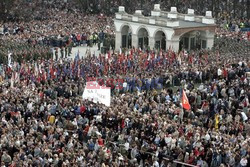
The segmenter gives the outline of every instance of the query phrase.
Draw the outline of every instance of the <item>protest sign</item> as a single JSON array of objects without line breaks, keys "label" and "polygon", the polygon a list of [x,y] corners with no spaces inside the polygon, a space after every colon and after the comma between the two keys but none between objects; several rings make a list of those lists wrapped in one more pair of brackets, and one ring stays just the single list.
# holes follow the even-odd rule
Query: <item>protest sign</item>
[{"label": "protest sign", "polygon": [[110,105],[111,94],[110,90],[111,91],[109,87],[101,86],[96,82],[94,81],[89,81],[91,82],[87,82],[82,97],[84,100],[86,99],[94,102],[95,103],[99,102],[109,107]]}]

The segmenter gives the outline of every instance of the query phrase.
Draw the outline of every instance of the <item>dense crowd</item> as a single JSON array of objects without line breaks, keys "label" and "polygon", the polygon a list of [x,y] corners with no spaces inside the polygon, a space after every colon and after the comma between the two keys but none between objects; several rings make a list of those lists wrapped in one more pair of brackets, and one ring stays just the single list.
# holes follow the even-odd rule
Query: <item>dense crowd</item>
[{"label": "dense crowd", "polygon": [[[55,48],[56,55],[63,54],[70,56],[71,54],[72,47],[84,45],[91,46],[98,44],[100,50],[100,44],[104,42],[104,38],[108,39],[112,39],[114,36],[114,27],[113,23],[112,18],[101,14],[99,15],[93,15],[79,12],[78,10],[70,10],[59,5],[54,6],[50,7],[43,12],[40,13],[41,18],[34,17],[34,20],[29,21],[21,20],[12,22],[8,22],[0,23],[0,63],[7,63],[7,57],[9,51],[14,55],[13,58],[20,63],[22,59],[29,60],[34,57],[36,61],[38,57],[50,57],[52,52],[50,48]],[[47,14],[44,16],[42,15]]]},{"label": "dense crowd", "polygon": [[[0,35],[5,33],[4,39],[9,39],[13,41],[20,42],[46,43],[47,44],[48,42],[54,46],[64,46],[57,44],[51,40],[66,41],[69,39],[73,40],[74,44],[78,45],[91,39],[96,40],[100,32],[108,34],[114,34],[114,27],[111,15],[105,15],[110,8],[110,4],[113,8],[117,9],[120,4],[126,6],[126,12],[132,13],[142,5],[145,15],[152,10],[153,5],[156,1],[147,2],[143,3],[138,1],[131,3],[129,1],[125,2],[121,2],[114,0],[108,3],[99,3],[102,7],[97,15],[82,11],[79,5],[77,6],[72,2],[53,0],[51,1],[29,1],[19,4],[19,8],[25,8],[25,4],[29,8],[23,9],[23,13],[27,12],[26,17],[21,15],[20,18],[15,18],[19,21],[2,22],[0,20]],[[226,12],[225,5],[226,2],[218,2],[222,13],[213,16],[217,18],[218,23],[229,29],[234,31],[241,28],[250,28],[250,21],[247,19],[246,14],[240,17],[240,12],[232,19],[230,13]],[[205,11],[210,10],[211,5],[211,1],[202,2],[181,0],[177,2],[159,1],[162,9],[168,11],[171,6],[175,6],[178,8],[178,12],[182,13],[186,13],[188,8],[194,8],[197,14],[204,15]],[[246,11],[244,4],[237,4],[242,5],[239,9]],[[90,2],[89,7],[90,8],[94,6],[94,2]],[[206,6],[203,8],[199,8],[199,6]],[[232,3],[230,7],[233,7]],[[115,11],[113,11],[112,16]]]},{"label": "dense crowd", "polygon": [[[0,39],[5,40],[13,41],[18,44],[19,43],[24,43],[46,45],[56,47],[63,48],[70,45],[74,46],[78,46],[86,43],[91,46],[93,42],[97,43],[97,40],[103,40],[105,34],[114,35],[114,29],[112,17],[107,16],[102,14],[90,14],[82,12],[78,9],[71,7],[69,3],[55,0],[50,2],[42,1],[27,2],[19,5],[20,9],[25,7],[21,5],[25,5],[29,6],[29,9],[36,11],[28,16],[28,20],[24,18],[15,18],[19,20],[3,22],[0,21]],[[23,9],[24,12],[28,12],[30,10]]]},{"label": "dense crowd", "polygon": [[[113,28],[112,19],[109,17],[102,16],[98,17],[98,15],[86,15],[64,11],[51,11],[49,14],[50,17],[46,20],[37,20],[29,22],[20,21],[19,23],[13,22],[5,23],[0,26],[2,29],[2,34],[1,38],[5,40],[11,40],[17,42],[24,42],[46,44],[49,39],[50,44],[59,47],[64,45],[62,44],[56,44],[52,43],[52,40],[65,41],[65,42],[71,39],[74,43],[79,45],[80,41],[86,41],[91,39],[96,40],[100,32],[109,34],[113,34],[114,32]],[[82,23],[83,23],[84,21],[84,27]]]},{"label": "dense crowd", "polygon": [[[132,3],[128,2],[120,2],[115,0],[105,4],[101,3],[102,8],[98,10],[98,14],[92,14],[86,11],[82,11],[81,7],[71,2],[63,1],[54,0],[50,1],[28,1],[24,3],[20,3],[16,8],[18,12],[18,7],[23,8],[23,13],[27,14],[23,17],[20,13],[20,18],[12,18],[14,21],[0,22],[0,41],[1,45],[0,52],[6,54],[6,48],[2,49],[4,45],[1,44],[6,40],[14,43],[15,48],[22,48],[23,43],[30,45],[40,45],[44,45],[59,48],[59,52],[71,52],[72,47],[75,46],[86,45],[91,46],[98,43],[98,48],[101,49],[100,47],[103,42],[105,37],[108,37],[109,43],[114,43],[114,27],[112,17],[106,10],[106,5],[110,10],[110,5],[117,9],[120,4],[126,6],[126,12],[133,13],[135,9],[140,8],[141,2],[136,2]],[[213,15],[217,18],[217,22],[221,25],[220,34],[231,34],[227,38],[239,38],[243,39],[250,38],[250,34],[246,31],[250,26],[250,21],[244,17],[236,17],[233,19],[226,13],[224,8],[225,2],[220,2],[219,5],[223,12],[217,16]],[[200,9],[199,7],[201,2],[191,1],[181,1],[176,2],[158,1],[161,5],[162,10],[169,10],[170,6],[177,6],[179,13],[186,13],[188,8],[194,8],[197,14],[204,14],[211,6],[210,1],[206,1],[205,8]],[[147,15],[147,10],[150,12],[154,2],[143,3],[144,14]],[[90,2],[89,8],[95,7],[94,2]],[[10,50],[10,52],[15,52],[15,50]],[[25,6],[29,6],[26,10]]]},{"label": "dense crowd", "polygon": [[[1,113],[1,161],[3,165],[22,166],[36,165],[49,166],[67,166],[71,165],[84,166],[173,166],[173,160],[201,166],[219,166],[224,165],[244,167],[249,163],[249,136],[250,132],[249,111],[249,70],[249,55],[226,56],[213,52],[201,51],[189,54],[183,53],[177,54],[171,51],[165,52],[144,51],[133,49],[121,55],[111,53],[94,57],[90,55],[80,59],[77,55],[74,60],[60,59],[59,61],[51,60],[47,61],[41,60],[19,64],[15,63],[10,67],[1,65],[1,99],[0,103]],[[96,80],[101,84],[111,87],[112,91],[112,98],[111,107],[107,107],[101,104],[82,100],[82,95],[86,81]],[[183,109],[181,103],[183,89],[186,93],[191,107],[188,111]]]}]

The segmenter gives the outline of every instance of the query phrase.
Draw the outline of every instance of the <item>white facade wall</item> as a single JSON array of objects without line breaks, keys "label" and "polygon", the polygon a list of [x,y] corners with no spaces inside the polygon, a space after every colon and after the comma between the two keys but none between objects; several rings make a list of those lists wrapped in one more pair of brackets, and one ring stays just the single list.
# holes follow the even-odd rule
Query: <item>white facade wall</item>
[{"label": "white facade wall", "polygon": [[[122,45],[122,36],[121,31],[124,26],[129,26],[130,30],[132,33],[132,45],[136,48],[138,47],[139,37],[144,37],[145,34],[138,34],[139,30],[142,28],[146,29],[148,36],[148,43],[151,49],[155,46],[155,41],[159,40],[160,37],[157,37],[156,34],[159,30],[165,33],[166,39],[166,46],[167,50],[170,46],[173,50],[178,51],[179,49],[179,43],[181,35],[175,35],[175,28],[181,28],[179,20],[181,19],[185,21],[189,21],[202,23],[210,25],[215,23],[215,21],[212,17],[212,13],[210,11],[206,12],[206,16],[198,16],[194,15],[194,9],[188,9],[188,14],[179,14],[176,7],[171,7],[171,11],[167,13],[162,13],[158,4],[157,4],[151,12],[151,17],[144,17],[141,11],[136,11],[135,15],[126,14],[124,7],[119,7],[119,11],[116,15],[114,21],[116,32],[116,50],[119,50]],[[214,33],[206,33],[202,38],[207,41],[207,48],[211,48],[213,46],[214,38]],[[162,15],[167,16],[166,20],[157,18]],[[189,27],[184,27],[187,28]]]}]

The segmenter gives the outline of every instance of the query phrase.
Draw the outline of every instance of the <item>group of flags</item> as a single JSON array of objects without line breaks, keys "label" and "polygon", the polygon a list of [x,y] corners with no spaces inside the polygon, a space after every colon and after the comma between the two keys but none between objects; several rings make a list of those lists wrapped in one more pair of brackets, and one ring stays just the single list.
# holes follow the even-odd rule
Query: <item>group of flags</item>
[{"label": "group of flags", "polygon": [[[30,64],[22,63],[19,69],[17,63],[12,63],[11,57],[11,53],[8,54],[8,68],[12,71],[11,80],[11,84],[13,87],[13,84],[20,81],[20,75],[25,76],[32,80],[40,81],[50,79],[54,79],[61,75],[75,75],[79,77],[84,77],[87,72],[95,73],[96,76],[100,75],[100,70],[102,73],[102,75],[106,75],[110,71],[114,72],[119,72],[124,74],[137,63],[141,68],[145,70],[151,68],[159,67],[162,65],[166,65],[166,61],[169,65],[175,61],[178,61],[181,65],[181,62],[186,60],[191,64],[193,60],[193,55],[189,55],[185,52],[180,52],[180,54],[177,54],[170,49],[166,53],[161,50],[157,52],[143,52],[140,50],[131,49],[130,51],[125,54],[121,52],[118,56],[111,55],[111,51],[106,55],[99,55],[99,57],[93,57],[88,65],[81,62],[79,50],[75,56],[74,60],[69,63],[71,65],[68,65],[62,62],[59,64],[62,64],[63,68],[58,68],[58,62],[54,63],[52,59],[47,69],[44,62],[39,63],[35,62],[31,67]],[[190,105],[186,94],[184,90],[182,90],[182,107],[186,110],[192,110]]]},{"label": "group of flags", "polygon": [[[182,64],[181,63],[186,61],[190,64],[193,64],[194,62],[197,58],[198,57],[193,54],[187,54],[187,52],[183,51],[178,54],[176,53],[170,48],[167,52],[163,52],[162,50],[156,51],[143,51],[139,49],[132,49],[125,53],[120,53],[119,55],[115,56],[110,52],[106,55],[99,54],[99,58],[95,57],[93,63],[95,67],[95,70],[91,71],[98,75],[101,70],[103,74],[107,74],[110,71],[114,72],[114,71],[119,74],[126,74],[126,72],[134,68],[141,67],[142,70],[154,69],[158,67],[164,66],[168,66],[173,64],[177,61],[180,66]],[[81,65],[80,60],[79,51],[78,51],[72,64],[73,73],[77,73],[78,75],[82,73],[80,67]],[[13,64],[13,62],[12,64],[11,53],[9,53],[8,56],[8,65],[11,69]],[[53,67],[53,62],[50,69],[50,73],[53,77],[55,69]],[[204,56],[203,60],[208,58],[206,57],[208,56]]]}]

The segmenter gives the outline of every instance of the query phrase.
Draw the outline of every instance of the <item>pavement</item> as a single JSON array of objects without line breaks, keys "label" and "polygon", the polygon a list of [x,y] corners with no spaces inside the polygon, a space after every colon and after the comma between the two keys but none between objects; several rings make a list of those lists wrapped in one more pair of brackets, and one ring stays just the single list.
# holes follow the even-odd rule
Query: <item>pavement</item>
[{"label": "pavement", "polygon": [[[87,51],[90,51],[91,54],[97,56],[101,53],[100,50],[98,52],[98,48],[96,44],[96,46],[90,47],[85,46],[73,47],[72,49],[72,53],[70,57],[68,58],[72,59],[70,58],[74,59],[75,56],[78,52],[79,51],[80,58],[82,57],[86,57],[87,53],[86,55]],[[59,58],[61,56],[60,53],[60,49],[58,49],[58,54]],[[53,49],[54,57],[55,59],[55,49]]]}]

